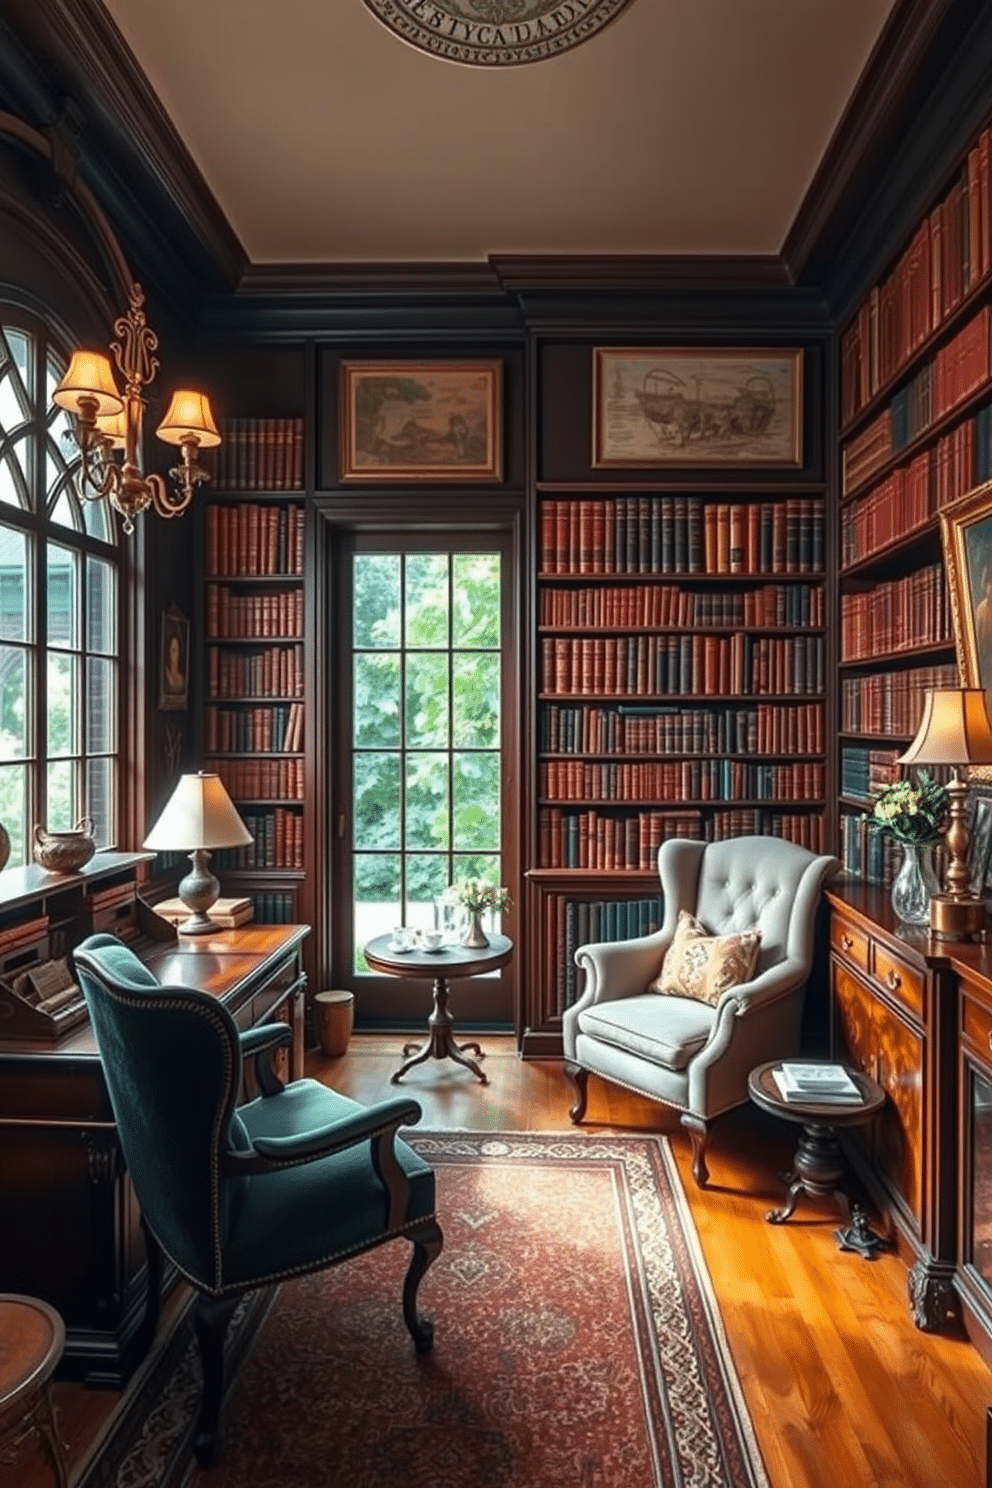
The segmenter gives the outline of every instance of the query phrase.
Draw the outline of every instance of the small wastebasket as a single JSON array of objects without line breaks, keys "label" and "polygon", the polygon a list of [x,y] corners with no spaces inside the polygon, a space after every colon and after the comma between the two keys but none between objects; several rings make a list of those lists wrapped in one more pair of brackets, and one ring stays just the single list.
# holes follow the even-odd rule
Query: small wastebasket
[{"label": "small wastebasket", "polygon": [[329,1056],[340,1056],[346,1053],[354,1019],[354,995],[348,990],[326,990],[314,994],[314,1017],[316,1034],[322,1052]]}]

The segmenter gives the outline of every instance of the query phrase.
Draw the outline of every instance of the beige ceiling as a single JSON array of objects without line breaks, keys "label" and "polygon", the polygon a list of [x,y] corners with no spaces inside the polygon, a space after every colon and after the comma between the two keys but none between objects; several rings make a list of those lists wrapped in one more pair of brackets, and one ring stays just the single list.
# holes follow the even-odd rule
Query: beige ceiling
[{"label": "beige ceiling", "polygon": [[252,262],[473,261],[491,254],[777,254],[894,0],[633,0],[605,30],[564,56],[515,68],[473,68],[431,57],[394,37],[359,0],[104,0]]}]

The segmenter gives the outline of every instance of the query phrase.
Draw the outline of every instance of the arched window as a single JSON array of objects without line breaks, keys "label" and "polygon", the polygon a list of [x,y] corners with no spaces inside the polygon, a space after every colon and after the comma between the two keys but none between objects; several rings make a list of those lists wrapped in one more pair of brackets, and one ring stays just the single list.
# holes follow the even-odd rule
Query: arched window
[{"label": "arched window", "polygon": [[32,827],[37,821],[54,831],[71,829],[81,817],[92,817],[98,845],[111,846],[118,838],[119,662],[121,555],[105,501],[80,504],[70,486],[79,459],[66,440],[70,418],[50,402],[67,361],[40,319],[10,305],[0,305],[0,819],[11,837],[11,864],[30,860]]}]

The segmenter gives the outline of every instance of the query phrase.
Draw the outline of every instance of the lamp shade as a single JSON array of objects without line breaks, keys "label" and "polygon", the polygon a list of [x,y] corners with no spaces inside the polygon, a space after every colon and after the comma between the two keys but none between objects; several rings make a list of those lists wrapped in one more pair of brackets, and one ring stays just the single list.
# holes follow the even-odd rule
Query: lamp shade
[{"label": "lamp shade", "polygon": [[125,407],[115,383],[109,359],[106,355],[85,350],[74,351],[69,367],[52,394],[53,403],[73,413],[80,412],[80,401],[85,399],[96,403],[95,416],[103,416],[118,413]]},{"label": "lamp shade", "polygon": [[158,850],[192,851],[246,845],[253,840],[231,801],[226,789],[217,774],[201,773],[182,775],[170,799],[143,844],[147,848]]},{"label": "lamp shade", "polygon": [[114,449],[123,449],[126,445],[127,423],[127,414],[123,409],[117,413],[97,416],[96,421],[96,429],[99,434],[110,440]]},{"label": "lamp shade", "polygon": [[181,390],[174,393],[168,411],[156,431],[158,437],[164,442],[176,445],[182,444],[186,440],[195,439],[202,448],[215,447],[222,442],[215,424],[207,396],[196,391]]},{"label": "lamp shade", "polygon": [[940,690],[927,690],[925,697],[924,714],[916,736],[909,748],[898,758],[901,764],[992,765],[992,727],[984,690],[976,688]]}]

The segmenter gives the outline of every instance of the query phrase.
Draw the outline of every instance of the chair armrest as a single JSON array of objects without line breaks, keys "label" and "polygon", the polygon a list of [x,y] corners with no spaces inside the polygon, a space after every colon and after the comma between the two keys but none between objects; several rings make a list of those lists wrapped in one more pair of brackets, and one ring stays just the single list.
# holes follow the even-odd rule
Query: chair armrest
[{"label": "chair armrest", "polygon": [[662,930],[649,935],[624,941],[590,943],[579,947],[575,952],[575,962],[586,974],[586,982],[580,1002],[582,1006],[625,998],[643,993],[648,984],[659,971],[671,937]]},{"label": "chair armrest", "polygon": [[224,1156],[225,1173],[241,1175],[298,1165],[319,1159],[386,1133],[394,1133],[399,1126],[416,1124],[421,1119],[422,1109],[414,1099],[397,1098],[346,1116],[325,1126],[282,1137],[252,1137],[254,1152],[245,1154],[230,1149]]},{"label": "chair armrest", "polygon": [[806,981],[808,974],[799,962],[788,958],[768,969],[752,980],[732,988],[722,995],[717,1005],[718,1011],[726,1004],[736,1004],[734,1011],[736,1016],[744,1016],[752,1009],[765,1005],[791,993]]},{"label": "chair armrest", "polygon": [[245,1153],[229,1150],[222,1157],[224,1176],[247,1176],[305,1164],[367,1141],[371,1141],[371,1161],[384,1190],[386,1204],[385,1223],[387,1229],[397,1228],[405,1218],[409,1194],[409,1181],[395,1153],[394,1141],[398,1127],[418,1124],[423,1108],[412,1098],[396,1098],[343,1118],[324,1127],[284,1137],[253,1137],[254,1152]]},{"label": "chair armrest", "polygon": [[275,1021],[239,1032],[239,1039],[243,1058],[253,1056],[256,1079],[262,1095],[266,1097],[276,1095],[285,1088],[284,1082],[276,1072],[273,1063],[273,1055],[280,1048],[289,1046],[292,1041],[292,1031],[287,1023]]}]

